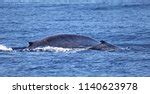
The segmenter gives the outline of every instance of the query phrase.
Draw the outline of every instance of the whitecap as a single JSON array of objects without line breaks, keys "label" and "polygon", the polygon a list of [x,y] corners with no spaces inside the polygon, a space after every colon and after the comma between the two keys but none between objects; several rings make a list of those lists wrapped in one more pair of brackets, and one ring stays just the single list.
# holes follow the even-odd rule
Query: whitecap
[{"label": "whitecap", "polygon": [[5,46],[5,45],[0,44],[0,51],[12,51],[13,49]]},{"label": "whitecap", "polygon": [[35,52],[41,51],[45,51],[58,52],[72,52],[70,53],[77,52],[87,50],[87,48],[69,48],[55,47],[47,46],[45,47],[38,47],[34,49],[30,50],[31,49],[24,49],[27,51],[37,51]]}]

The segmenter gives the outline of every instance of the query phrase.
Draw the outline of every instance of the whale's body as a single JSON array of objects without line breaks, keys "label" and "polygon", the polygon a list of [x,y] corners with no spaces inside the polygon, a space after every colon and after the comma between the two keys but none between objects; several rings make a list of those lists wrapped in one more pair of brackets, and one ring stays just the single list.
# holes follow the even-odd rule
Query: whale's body
[{"label": "whale's body", "polygon": [[64,35],[59,35],[51,36],[41,40],[32,42],[29,42],[30,45],[29,46],[30,49],[34,48],[38,46],[49,46],[56,47],[71,48],[83,48],[92,46],[97,44],[98,42],[95,40],[91,38],[85,36],[77,35],[72,35],[64,34],[66,35],[62,34]]},{"label": "whale's body", "polygon": [[[86,48],[94,50],[115,50],[119,48],[115,46],[104,41],[96,41],[96,40],[86,36],[71,34],[59,34],[61,35],[56,35],[50,36],[41,40],[33,41],[34,42],[29,42],[29,46],[25,48],[30,49],[31,49],[31,50],[36,48],[39,47],[43,47],[48,46],[55,47],[70,48]],[[24,48],[26,47],[21,47]],[[18,48],[13,48],[16,49]]]},{"label": "whale's body", "polygon": [[61,35],[56,35],[45,38],[44,39],[32,42],[29,42],[29,46],[28,47],[29,49],[33,49],[37,47],[51,46],[54,47],[71,48],[87,48],[95,50],[113,50],[117,49],[117,47],[108,43],[104,41],[99,42],[89,37],[80,35],[68,34],[59,34]]}]

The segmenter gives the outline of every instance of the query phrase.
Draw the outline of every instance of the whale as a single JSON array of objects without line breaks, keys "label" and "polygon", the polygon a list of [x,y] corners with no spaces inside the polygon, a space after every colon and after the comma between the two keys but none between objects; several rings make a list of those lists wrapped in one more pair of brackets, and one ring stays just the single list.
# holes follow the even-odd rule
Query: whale
[{"label": "whale", "polygon": [[90,37],[82,35],[72,34],[60,34],[56,35],[52,35],[48,37],[44,38],[43,39],[29,42],[29,45],[26,47],[13,47],[12,49],[14,50],[27,49],[31,50],[36,48],[39,47],[44,47],[49,46],[54,47],[69,48],[86,48],[92,50],[108,51],[113,51],[119,49],[118,47],[103,40],[98,41]]}]

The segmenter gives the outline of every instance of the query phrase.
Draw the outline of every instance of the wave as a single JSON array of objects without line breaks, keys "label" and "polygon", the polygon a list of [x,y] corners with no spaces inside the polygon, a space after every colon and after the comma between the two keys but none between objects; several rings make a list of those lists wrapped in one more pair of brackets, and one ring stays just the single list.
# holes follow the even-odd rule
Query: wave
[{"label": "wave", "polygon": [[44,47],[38,47],[34,49],[29,49],[27,48],[25,49],[13,50],[13,48],[8,47],[4,45],[0,44],[0,51],[22,51],[35,52],[68,52],[66,53],[70,52],[68,53],[73,53],[86,50],[89,48],[69,48],[55,47],[48,46]]},{"label": "wave", "polygon": [[0,44],[0,51],[12,51],[13,49],[5,46],[5,45]]},{"label": "wave", "polygon": [[[25,48],[23,47],[24,48],[19,47],[19,49],[16,49],[8,47],[4,45],[0,44],[0,51],[3,51],[1,52],[6,51],[12,51],[27,52],[53,52],[60,53],[58,52],[70,53],[74,53],[88,50],[90,48],[86,47],[88,48],[69,48],[55,47],[49,46],[43,47],[39,47],[32,49]],[[119,47],[120,48],[119,52],[120,50],[124,51],[131,50],[131,48],[127,46],[128,47],[123,48]],[[114,51],[113,49],[112,51]],[[111,50],[110,51],[111,53]]]}]

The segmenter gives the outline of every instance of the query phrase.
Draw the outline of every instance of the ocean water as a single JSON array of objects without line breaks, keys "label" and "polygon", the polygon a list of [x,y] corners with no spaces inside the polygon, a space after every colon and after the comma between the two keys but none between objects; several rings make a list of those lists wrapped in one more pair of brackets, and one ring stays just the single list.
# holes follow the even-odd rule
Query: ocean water
[{"label": "ocean water", "polygon": [[[97,4],[32,4],[11,4],[1,4],[0,7],[0,77],[9,76],[21,77],[28,76],[26,77],[41,76],[82,76],[80,77],[95,76],[101,77],[105,76],[107,77],[114,76],[112,77],[125,76],[150,76],[150,5],[129,5],[121,6],[101,6]],[[55,35],[58,34],[76,34],[88,36],[95,39],[99,41],[104,40],[112,44],[116,45],[122,49],[121,51],[112,51],[114,52],[104,51],[89,50],[79,49],[70,49],[47,47],[41,49],[43,50],[27,51],[18,51],[12,50],[12,47],[19,47],[28,46],[28,42],[38,40],[51,35]]]}]

